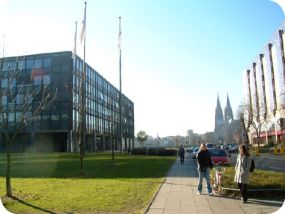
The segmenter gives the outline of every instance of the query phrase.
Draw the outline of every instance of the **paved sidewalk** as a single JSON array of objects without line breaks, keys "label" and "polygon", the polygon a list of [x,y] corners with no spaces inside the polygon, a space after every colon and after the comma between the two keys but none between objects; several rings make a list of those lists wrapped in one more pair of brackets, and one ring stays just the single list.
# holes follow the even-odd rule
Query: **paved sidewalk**
[{"label": "paved sidewalk", "polygon": [[185,159],[185,164],[181,165],[178,158],[170,170],[169,173],[152,203],[147,213],[150,214],[171,214],[169,213],[178,214],[205,214],[203,213],[224,214],[259,213],[272,213],[278,210],[283,204],[279,202],[249,199],[247,204],[243,204],[242,201],[235,198],[227,198],[219,196],[214,193],[214,196],[207,196],[206,182],[204,181],[203,190],[201,195],[197,195],[197,186],[198,178],[195,160],[190,159],[188,155]]}]

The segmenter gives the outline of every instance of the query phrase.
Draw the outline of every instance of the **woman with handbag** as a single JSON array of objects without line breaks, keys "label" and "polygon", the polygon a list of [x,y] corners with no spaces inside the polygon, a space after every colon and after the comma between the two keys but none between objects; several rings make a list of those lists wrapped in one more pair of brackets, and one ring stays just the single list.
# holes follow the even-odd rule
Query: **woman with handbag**
[{"label": "woman with handbag", "polygon": [[252,159],[247,149],[246,144],[245,146],[244,144],[239,146],[239,155],[238,153],[235,169],[235,176],[234,181],[237,182],[239,188],[242,196],[241,201],[242,199],[243,203],[247,203],[248,197],[248,192],[247,190],[249,181],[250,169],[251,163],[251,159]]}]

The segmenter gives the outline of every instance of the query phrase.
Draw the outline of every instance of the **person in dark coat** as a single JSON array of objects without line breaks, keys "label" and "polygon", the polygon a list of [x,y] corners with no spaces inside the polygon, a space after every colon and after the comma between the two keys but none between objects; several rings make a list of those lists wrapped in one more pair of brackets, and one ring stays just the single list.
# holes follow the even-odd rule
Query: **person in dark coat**
[{"label": "person in dark coat", "polygon": [[250,172],[249,172],[252,158],[249,153],[246,147],[246,145],[240,145],[239,147],[239,151],[240,153],[238,154],[235,169],[235,174],[234,181],[238,183],[238,186],[240,190],[242,197],[243,198],[241,198],[244,203],[246,203],[248,199],[248,195],[247,188],[249,182],[249,178]]},{"label": "person in dark coat", "polygon": [[184,164],[184,160],[185,152],[184,147],[181,145],[178,151],[179,157],[180,155],[180,160],[181,164]]},{"label": "person in dark coat", "polygon": [[203,143],[200,145],[200,149],[197,154],[198,170],[199,177],[198,186],[198,194],[201,194],[202,191],[203,177],[205,177],[207,184],[208,195],[211,196],[213,195],[212,190],[210,179],[210,169],[212,169],[213,165],[210,154],[205,143]]}]

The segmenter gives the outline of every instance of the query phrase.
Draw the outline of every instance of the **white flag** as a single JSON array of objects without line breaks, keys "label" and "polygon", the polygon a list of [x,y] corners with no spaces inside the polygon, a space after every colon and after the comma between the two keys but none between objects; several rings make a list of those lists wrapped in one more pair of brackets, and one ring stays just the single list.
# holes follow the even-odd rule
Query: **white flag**
[{"label": "white flag", "polygon": [[118,48],[121,49],[121,42],[122,38],[121,25],[121,17],[119,17],[119,29],[118,42]]},{"label": "white flag", "polygon": [[74,40],[73,55],[74,59],[76,55],[76,50],[77,46],[76,48],[77,44],[77,20],[75,23],[75,31]]},{"label": "white flag", "polygon": [[80,43],[82,43],[85,38],[86,30],[86,1],[85,3],[84,18],[82,22],[82,28],[80,36]]}]

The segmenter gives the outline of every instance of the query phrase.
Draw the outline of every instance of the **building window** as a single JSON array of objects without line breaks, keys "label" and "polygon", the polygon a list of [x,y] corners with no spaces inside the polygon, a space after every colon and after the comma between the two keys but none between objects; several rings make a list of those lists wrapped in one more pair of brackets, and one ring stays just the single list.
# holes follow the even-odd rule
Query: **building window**
[{"label": "building window", "polygon": [[[2,79],[1,82],[1,88],[7,88],[9,86],[9,82],[8,79]],[[12,79],[10,83],[12,87],[16,87],[16,79]]]},{"label": "building window", "polygon": [[35,76],[34,79],[34,85],[41,85],[42,79],[42,77],[40,76]]},{"label": "building window", "polygon": [[7,96],[2,96],[2,105],[7,105],[8,103],[8,101]]},{"label": "building window", "polygon": [[26,68],[28,69],[32,69],[34,66],[34,60],[30,59],[29,58],[26,62]]},{"label": "building window", "polygon": [[36,59],[35,62],[34,68],[41,68],[42,66],[42,59]]},{"label": "building window", "polygon": [[16,122],[19,122],[20,121],[22,117],[22,113],[20,112],[16,112]]},{"label": "building window", "polygon": [[8,62],[4,62],[2,66],[2,71],[8,71],[9,65],[9,63]]},{"label": "building window", "polygon": [[46,68],[51,67],[51,58],[45,58],[43,61],[43,67]]},{"label": "building window", "polygon": [[13,123],[15,119],[15,117],[14,113],[8,113],[8,121],[9,123]]},{"label": "building window", "polygon": [[43,84],[46,85],[50,84],[51,80],[50,79],[50,75],[44,75],[43,78]]},{"label": "building window", "polygon": [[50,114],[43,114],[42,116],[42,120],[50,120]]},{"label": "building window", "polygon": [[16,104],[23,104],[24,102],[24,95],[20,94],[19,93],[16,97]]},{"label": "building window", "polygon": [[58,121],[59,119],[59,115],[57,114],[52,114],[51,116],[51,120],[54,121]]},{"label": "building window", "polygon": [[20,70],[25,69],[25,61],[24,60],[20,60],[19,62],[18,60],[18,69]]},{"label": "building window", "polygon": [[3,88],[7,88],[8,86],[8,79],[2,79],[1,82],[1,87]]},{"label": "building window", "polygon": [[68,120],[68,114],[62,114],[61,116],[61,120]]}]

